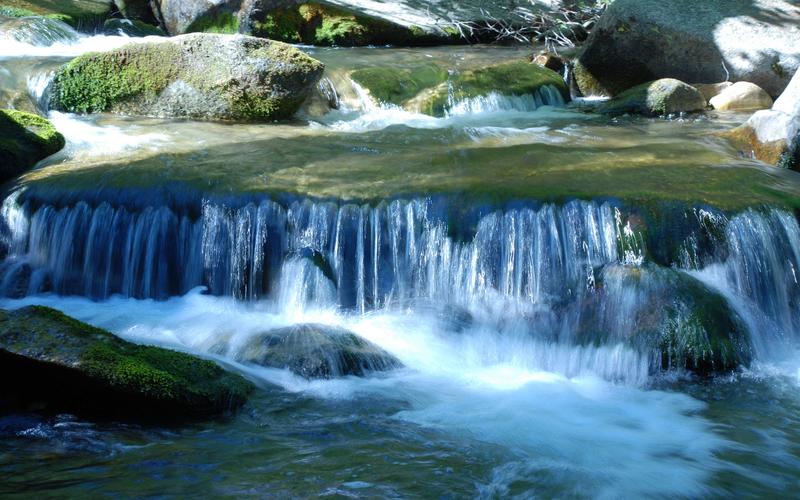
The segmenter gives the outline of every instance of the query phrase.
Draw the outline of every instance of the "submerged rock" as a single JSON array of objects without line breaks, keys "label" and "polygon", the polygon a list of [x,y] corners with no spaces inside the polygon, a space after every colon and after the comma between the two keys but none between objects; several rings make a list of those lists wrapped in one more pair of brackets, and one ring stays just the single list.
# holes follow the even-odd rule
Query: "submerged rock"
[{"label": "submerged rock", "polygon": [[15,110],[0,110],[0,182],[4,182],[15,177],[33,166],[39,161],[59,151],[65,146],[65,139],[48,120],[37,115]]},{"label": "submerged rock", "polygon": [[688,274],[676,270],[650,265],[640,267],[617,265],[607,265],[599,274],[596,290],[589,294],[588,302],[581,303],[579,341],[585,343],[605,343],[621,341],[643,352],[657,353],[662,369],[686,369],[701,375],[728,372],[748,364],[752,356],[747,328],[725,298]]},{"label": "submerged rock", "polygon": [[669,77],[692,82],[749,81],[763,88],[773,97],[781,93],[800,64],[800,7],[796,3],[782,0],[732,1],[726,0],[707,0],[699,3],[695,0],[617,0],[610,4],[592,32],[580,57],[576,75],[582,91],[586,94],[600,93],[614,96],[633,86],[657,79]]},{"label": "submerged rock", "polygon": [[701,111],[706,108],[706,100],[698,90],[691,86],[678,80],[667,78],[643,84],[632,88],[622,93],[601,106],[598,110],[602,113],[613,115],[630,114],[628,113],[656,116]]},{"label": "submerged rock", "polygon": [[738,82],[727,87],[715,96],[709,99],[709,103],[714,109],[722,111],[752,111],[771,108],[773,104],[772,98],[761,88],[754,84],[747,82]]},{"label": "submerged rock", "polygon": [[188,117],[202,119],[247,121],[264,121],[288,118],[294,114],[319,80],[324,68],[321,63],[295,48],[283,43],[239,35],[191,34],[158,41],[130,44],[116,50],[104,53],[91,53],[78,57],[59,69],[52,83],[50,104],[52,108],[64,111],[85,113],[100,112],[171,117]]},{"label": "submerged rock", "polygon": [[123,416],[163,416],[192,417],[219,413],[240,407],[247,399],[254,387],[240,376],[227,372],[212,362],[162,348],[132,344],[105,331],[73,319],[54,309],[33,306],[9,312],[0,311],[0,396],[8,402],[41,407],[48,410]]},{"label": "submerged rock", "polygon": [[379,347],[349,331],[339,328],[314,324],[302,324],[267,332],[253,337],[234,355],[238,361],[276,368],[285,368],[307,379],[327,379],[349,375],[363,376],[371,372],[386,371],[402,367],[400,361]]}]

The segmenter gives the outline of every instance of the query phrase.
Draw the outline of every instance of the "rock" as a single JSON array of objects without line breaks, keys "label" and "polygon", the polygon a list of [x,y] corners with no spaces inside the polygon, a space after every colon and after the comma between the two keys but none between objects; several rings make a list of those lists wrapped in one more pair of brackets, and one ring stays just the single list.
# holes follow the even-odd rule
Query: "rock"
[{"label": "rock", "polygon": [[753,357],[746,326],[724,297],[689,275],[673,269],[650,265],[637,267],[614,264],[603,268],[599,274],[596,290],[588,295],[588,301],[581,304],[579,332],[581,336],[578,341],[582,343],[599,343],[622,342],[644,353],[660,354],[660,368],[665,369],[686,369],[703,376],[728,372],[747,365]]},{"label": "rock", "polygon": [[285,368],[307,379],[327,379],[351,375],[364,376],[370,372],[387,371],[402,367],[401,363],[394,357],[377,346],[346,330],[339,328],[313,324],[303,324],[276,330],[252,337],[234,356],[238,361],[276,368]]},{"label": "rock", "polygon": [[65,139],[54,127],[49,121],[37,115],[15,110],[0,110],[0,182],[6,182],[33,166],[39,161],[61,150],[65,145]]},{"label": "rock", "polygon": [[291,117],[320,79],[324,68],[322,64],[299,50],[286,44],[240,35],[191,34],[157,41],[130,44],[111,52],[86,54],[76,58],[59,69],[51,85],[50,104],[52,109],[83,113],[105,112],[166,117],[185,117],[214,120],[267,121]]},{"label": "rock", "polygon": [[800,133],[800,71],[798,71],[784,92],[775,102],[771,109],[758,111],[750,117],[746,123],[726,134],[736,146],[740,148],[748,155],[770,164],[800,171],[800,161],[798,161],[798,137]]},{"label": "rock", "polygon": [[733,82],[719,82],[721,83],[705,84],[690,84],[694,87],[701,93],[708,103],[713,97],[714,97],[720,94],[724,90],[733,85]]},{"label": "rock", "polygon": [[240,376],[227,372],[212,362],[162,348],[132,344],[104,331],[73,319],[53,309],[33,306],[10,312],[0,311],[0,383],[2,398],[18,405],[39,405],[50,411],[62,411],[119,416],[194,417],[216,414],[237,408],[246,402],[254,387]]},{"label": "rock", "polygon": [[111,0],[61,0],[57,1],[49,0],[15,0],[11,1],[0,2],[0,15],[9,17],[42,16],[62,21],[77,29],[91,31],[102,25],[105,20],[110,17],[112,5]]},{"label": "rock", "polygon": [[106,20],[103,26],[103,31],[109,35],[123,35],[131,37],[162,36],[166,35],[160,28],[137,20],[123,19],[115,19]]},{"label": "rock", "polygon": [[738,82],[720,91],[720,93],[709,100],[709,104],[715,109],[721,111],[751,111],[771,108],[773,104],[772,98],[762,89],[756,85],[748,82]]},{"label": "rock", "polygon": [[657,116],[700,111],[706,108],[706,101],[702,94],[695,88],[681,81],[667,78],[643,84],[623,92],[598,108],[601,113],[613,115],[630,114],[641,114],[651,116]]},{"label": "rock", "polygon": [[532,96],[550,87],[564,101],[569,100],[569,91],[564,81],[560,75],[550,70],[526,61],[519,61],[499,64],[465,71],[451,75],[447,81],[421,94],[406,105],[414,110],[436,116],[442,115],[449,110],[454,102],[496,94],[507,96]]},{"label": "rock", "polygon": [[782,0],[707,0],[700,4],[694,0],[615,0],[607,9],[592,32],[579,59],[580,71],[586,72],[577,80],[587,86],[580,89],[587,94],[599,92],[614,96],[638,84],[666,77],[695,82],[748,81],[761,87],[774,97],[781,93],[800,64],[800,7],[794,2]]}]

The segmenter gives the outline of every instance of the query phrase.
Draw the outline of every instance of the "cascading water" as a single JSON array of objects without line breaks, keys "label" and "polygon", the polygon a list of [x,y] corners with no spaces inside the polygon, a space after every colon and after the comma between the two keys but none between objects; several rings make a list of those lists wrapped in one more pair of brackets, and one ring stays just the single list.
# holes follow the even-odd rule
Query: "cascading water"
[{"label": "cascading water", "polygon": [[[60,208],[39,202],[22,191],[8,198],[2,208],[7,256],[0,270],[2,294],[15,297],[51,292],[102,299],[118,294],[127,297],[165,299],[203,285],[212,294],[250,301],[268,300],[282,313],[297,316],[308,310],[336,309],[359,316],[373,310],[426,310],[424,304],[438,304],[451,314],[462,310],[468,326],[475,330],[488,327],[533,340],[532,352],[548,353],[537,364],[560,373],[575,374],[592,365],[605,378],[643,382],[654,369],[683,366],[713,353],[697,352],[690,335],[709,336],[709,323],[693,323],[690,319],[712,306],[692,296],[715,294],[685,274],[647,262],[648,244],[630,211],[615,204],[575,201],[562,205],[479,207],[453,214],[453,204],[442,198],[398,200],[373,206],[304,200],[285,203],[268,200],[236,207],[220,202],[204,201],[198,214],[166,207],[132,210],[103,203],[93,207],[84,202]],[[800,252],[800,227],[789,213],[748,211],[729,219],[716,213],[713,230],[725,235],[701,257],[688,258],[689,251],[701,254],[694,231],[681,242],[659,242],[684,248],[679,261],[689,272],[730,299],[737,313],[715,312],[718,322],[733,314],[727,333],[742,330],[734,325],[745,320],[751,340],[737,341],[724,356],[749,356],[750,344],[763,356],[770,336],[793,339],[800,316],[797,299],[800,287],[794,278]],[[627,365],[616,365],[622,352],[631,352]],[[605,362],[577,361],[585,356]],[[722,269],[723,282],[712,279]],[[668,342],[669,357],[661,357]]]}]

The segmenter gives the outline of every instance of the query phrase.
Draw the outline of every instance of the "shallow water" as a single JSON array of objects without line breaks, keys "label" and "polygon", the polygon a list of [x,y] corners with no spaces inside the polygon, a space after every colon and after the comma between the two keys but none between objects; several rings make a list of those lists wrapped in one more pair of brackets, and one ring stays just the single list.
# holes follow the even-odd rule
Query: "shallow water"
[{"label": "shallow water", "polygon": [[[155,118],[47,113],[68,139],[68,147],[13,184],[3,207],[2,308],[46,304],[133,341],[165,346],[216,359],[255,381],[261,389],[239,414],[215,421],[181,426],[86,421],[70,416],[13,415],[0,418],[0,494],[167,496],[180,495],[399,497],[499,497],[784,496],[800,488],[800,358],[798,354],[800,233],[793,210],[800,206],[800,174],[774,170],[744,157],[715,133],[743,120],[737,115],[608,120],[577,105],[493,96],[458,107],[446,117],[435,118],[370,101],[346,76],[352,68],[436,63],[457,70],[528,55],[523,49],[473,47],[437,49],[306,49],[324,62],[337,99],[320,98],[289,123],[261,125],[205,123]],[[680,371],[660,372],[650,349],[627,341],[625,313],[641,312],[644,291],[611,281],[614,272],[662,276],[653,269],[694,279],[725,297],[750,328],[754,363],[741,373],[702,382]],[[257,333],[303,322],[345,327],[396,356],[406,368],[362,378],[309,381],[283,370],[241,365],[211,348],[222,341],[234,347]],[[0,56],[1,99],[43,107],[48,76],[72,55],[124,44],[125,38],[75,35],[3,45]],[[602,321],[615,327],[605,338],[583,343],[570,315],[602,277],[606,279]],[[637,216],[679,203],[663,239],[638,242]],[[117,250],[112,236],[118,226],[128,232],[128,277],[119,277],[103,259]],[[326,257],[335,281],[297,255],[309,248]],[[175,254],[183,276],[166,284],[162,257]],[[180,226],[185,247],[146,229]],[[32,267],[22,294],[14,280]],[[663,257],[660,244],[681,250]]]}]

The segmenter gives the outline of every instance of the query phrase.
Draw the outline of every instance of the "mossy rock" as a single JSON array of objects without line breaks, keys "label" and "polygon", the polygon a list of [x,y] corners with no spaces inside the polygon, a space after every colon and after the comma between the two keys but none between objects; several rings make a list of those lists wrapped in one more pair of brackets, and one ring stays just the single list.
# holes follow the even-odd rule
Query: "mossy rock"
[{"label": "mossy rock", "polygon": [[641,267],[616,265],[608,265],[597,273],[596,290],[588,293],[587,300],[580,304],[581,323],[578,341],[585,344],[603,344],[616,341],[623,342],[644,353],[657,353],[660,369],[685,369],[703,376],[729,372],[747,365],[752,359],[750,340],[746,325],[723,296],[691,276],[676,270],[649,264]]},{"label": "mossy rock", "polygon": [[302,43],[323,46],[352,46],[385,45],[424,46],[457,41],[457,37],[445,34],[431,32],[418,27],[408,27],[339,7],[312,2],[306,2],[296,5],[270,10],[250,20],[251,31],[253,35],[293,43]]},{"label": "mossy rock", "polygon": [[2,377],[0,397],[11,403],[34,406],[53,411],[74,411],[79,413],[130,416],[196,417],[222,413],[237,408],[246,402],[254,386],[239,375],[227,372],[215,363],[185,354],[157,347],[138,345],[123,340],[110,333],[73,319],[56,310],[44,307],[30,306],[12,312],[0,311],[0,352]]},{"label": "mossy rock", "polygon": [[401,106],[424,90],[435,87],[445,82],[449,76],[447,70],[434,64],[410,68],[375,67],[359,69],[352,72],[349,76],[353,81],[367,90],[373,98],[380,102]]},{"label": "mossy rock", "polygon": [[111,16],[112,2],[104,0],[0,0],[0,16],[13,17],[24,17],[34,15],[43,16],[63,21],[77,29],[86,30],[92,30],[102,26],[103,22]]},{"label": "mossy rock", "polygon": [[162,36],[167,36],[159,27],[136,20],[124,19],[115,19],[106,20],[103,26],[103,30],[106,34],[113,35],[125,35],[131,37]]},{"label": "mossy rock", "polygon": [[189,34],[153,42],[131,44],[110,52],[86,54],[78,57],[59,69],[53,81],[50,104],[53,109],[83,113],[109,112],[123,114],[239,121],[268,121],[288,118],[294,114],[321,77],[324,65],[295,48],[283,43],[239,35]]},{"label": "mossy rock", "polygon": [[565,100],[569,100],[569,91],[562,77],[551,70],[526,61],[516,61],[465,71],[452,75],[450,80],[416,99],[416,106],[421,112],[436,116],[444,114],[449,108],[450,102],[486,96],[493,93],[509,96],[518,96],[533,95],[545,87],[555,88]]},{"label": "mossy rock", "polygon": [[706,100],[698,90],[690,85],[675,79],[665,78],[633,87],[623,92],[598,108],[601,113],[612,115],[633,114],[640,114],[648,116],[658,116],[701,111],[706,108]]},{"label": "mossy rock", "polygon": [[253,337],[233,355],[242,362],[277,368],[288,369],[298,375],[308,379],[327,379],[345,376],[364,376],[370,373],[392,370],[402,367],[402,363],[393,356],[379,347],[349,331],[339,328],[313,324],[303,324],[290,327],[274,330]]},{"label": "mossy rock", "polygon": [[0,183],[11,179],[33,166],[39,161],[61,150],[65,145],[65,139],[48,120],[37,115],[15,110],[0,110]]}]

